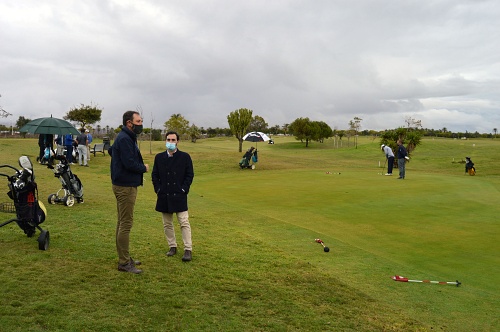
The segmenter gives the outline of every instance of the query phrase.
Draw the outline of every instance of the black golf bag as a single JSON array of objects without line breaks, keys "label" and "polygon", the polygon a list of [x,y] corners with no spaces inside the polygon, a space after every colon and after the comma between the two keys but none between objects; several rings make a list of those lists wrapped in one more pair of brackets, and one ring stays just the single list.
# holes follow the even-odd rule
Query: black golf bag
[{"label": "black golf bag", "polygon": [[[75,202],[80,203],[84,203],[83,194],[83,186],[76,174],[72,173],[69,163],[64,155],[60,155],[53,158],[60,161],[54,166],[52,161],[47,167],[52,169],[55,175],[60,181],[63,187],[55,193],[49,195],[48,200],[49,204],[61,203],[67,206],[73,206]],[[62,192],[65,195],[61,195]]]},{"label": "black golf bag", "polygon": [[243,169],[248,168],[255,169],[255,164],[258,160],[257,150],[253,147],[252,147],[246,151],[239,163],[240,168]]},{"label": "black golf bag", "polygon": [[465,167],[465,173],[467,173],[472,176],[476,174],[476,170],[475,169],[474,164],[471,159],[470,157],[464,157],[466,158]]},{"label": "black golf bag", "polygon": [[0,228],[15,221],[28,237],[32,237],[35,233],[37,228],[41,232],[38,238],[39,250],[47,250],[48,248],[50,239],[49,232],[42,229],[39,225],[45,221],[46,215],[46,210],[42,202],[38,201],[38,193],[37,186],[33,172],[33,167],[30,159],[26,156],[19,157],[19,165],[23,168],[18,170],[14,167],[9,165],[0,165],[0,168],[9,168],[15,171],[14,175],[0,173],[0,176],[5,176],[8,180],[8,186],[9,190],[7,194],[14,204],[16,217],[0,224]]}]

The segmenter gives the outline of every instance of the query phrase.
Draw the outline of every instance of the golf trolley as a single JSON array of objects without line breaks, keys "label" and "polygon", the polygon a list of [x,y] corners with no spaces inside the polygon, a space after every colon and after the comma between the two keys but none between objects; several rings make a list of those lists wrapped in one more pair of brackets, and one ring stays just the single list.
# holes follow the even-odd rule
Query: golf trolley
[{"label": "golf trolley", "polygon": [[471,175],[469,176],[473,176],[476,174],[476,170],[475,169],[474,164],[471,159],[471,158],[467,156],[466,158],[465,165],[465,173]]},{"label": "golf trolley", "polygon": [[252,147],[246,151],[239,163],[240,168],[243,169],[247,168],[250,169],[255,169],[255,164],[258,160],[257,151],[258,150],[253,147]]},{"label": "golf trolley", "polygon": [[49,204],[54,204],[58,203],[63,204],[69,207],[74,205],[76,199],[77,203],[84,203],[83,194],[83,186],[79,178],[71,170],[70,165],[64,155],[60,155],[53,158],[60,161],[54,166],[52,161],[47,167],[53,170],[55,177],[58,177],[63,187],[55,193],[49,195],[48,200]]},{"label": "golf trolley", "polygon": [[15,171],[14,175],[0,173],[0,176],[5,176],[8,180],[9,191],[7,194],[13,201],[16,217],[0,224],[0,228],[15,221],[28,237],[33,237],[37,228],[41,232],[38,238],[39,250],[47,250],[49,245],[50,239],[49,231],[43,230],[39,225],[44,222],[47,213],[44,204],[38,200],[38,194],[37,185],[34,179],[33,166],[31,160],[26,156],[20,156],[19,163],[21,170],[9,165],[0,165],[0,169],[5,168],[9,168]]}]

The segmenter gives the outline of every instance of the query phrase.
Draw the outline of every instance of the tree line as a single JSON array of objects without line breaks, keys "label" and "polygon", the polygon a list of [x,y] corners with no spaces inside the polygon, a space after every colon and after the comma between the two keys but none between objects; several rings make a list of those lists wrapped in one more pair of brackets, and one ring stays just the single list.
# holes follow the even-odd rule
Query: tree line
[{"label": "tree line", "polygon": [[[178,132],[184,139],[188,139],[195,143],[198,138],[222,136],[234,136],[238,139],[240,153],[242,148],[243,136],[248,132],[257,131],[272,135],[290,135],[305,143],[306,148],[311,141],[323,142],[324,140],[332,137],[336,140],[337,144],[341,144],[343,138],[347,138],[349,146],[351,137],[356,148],[357,146],[357,136],[381,136],[388,131],[361,130],[362,119],[356,116],[348,124],[347,129],[343,130],[333,129],[323,121],[312,120],[307,117],[296,118],[293,122],[280,125],[270,126],[261,115],[253,115],[253,110],[241,108],[230,113],[227,117],[229,128],[210,128],[199,127],[191,123],[181,114],[172,114],[168,120],[162,124],[165,131],[172,130]],[[74,107],[67,112],[63,118],[76,124],[78,129],[87,128],[96,136],[107,136],[112,139],[121,129],[121,123],[115,128],[108,126],[102,127],[97,123],[101,120],[102,110],[97,104],[86,105],[82,104],[78,107]],[[488,134],[475,132],[451,132],[445,128],[439,129],[432,129],[422,128],[421,121],[406,117],[405,125],[400,128],[413,128],[414,135],[450,138],[496,138],[498,128],[493,128],[493,133]],[[143,134],[153,141],[162,140],[162,130],[153,128],[154,119],[151,114],[150,127],[145,126]],[[31,120],[21,115],[16,122],[16,128],[0,125],[0,132],[16,131]],[[138,107],[137,111],[144,117],[142,109]],[[10,114],[3,110],[6,118]]]}]

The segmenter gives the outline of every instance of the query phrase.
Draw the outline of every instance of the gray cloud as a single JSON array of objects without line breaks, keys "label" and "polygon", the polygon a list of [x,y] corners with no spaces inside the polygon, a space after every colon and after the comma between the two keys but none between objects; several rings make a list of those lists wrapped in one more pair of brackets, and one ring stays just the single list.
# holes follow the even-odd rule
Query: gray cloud
[{"label": "gray cloud", "polygon": [[4,46],[0,56],[0,105],[16,117],[62,116],[72,107],[93,102],[104,109],[102,125],[118,126],[123,111],[142,107],[147,124],[153,119],[158,129],[173,113],[181,113],[192,123],[205,127],[227,127],[226,117],[231,111],[243,107],[252,109],[271,125],[290,123],[296,118],[306,116],[343,130],[354,116],[362,117],[362,128],[377,129],[391,128],[403,125],[405,116],[421,118],[424,127],[487,132],[498,126],[499,86],[499,9],[495,1],[442,0],[429,2],[415,1],[298,1],[261,1],[241,2],[217,0],[209,1],[100,1],[70,2],[60,1],[3,1],[0,5],[0,41]]}]

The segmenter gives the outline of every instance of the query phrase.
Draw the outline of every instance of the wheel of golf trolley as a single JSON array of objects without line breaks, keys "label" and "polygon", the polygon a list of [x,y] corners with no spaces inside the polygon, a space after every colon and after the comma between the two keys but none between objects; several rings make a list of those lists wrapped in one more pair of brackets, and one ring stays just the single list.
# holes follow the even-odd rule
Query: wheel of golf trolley
[{"label": "wheel of golf trolley", "polygon": [[64,204],[69,207],[73,206],[75,202],[75,199],[73,195],[69,195],[64,198]]},{"label": "wheel of golf trolley", "polygon": [[38,246],[39,250],[44,250],[44,251],[48,249],[50,241],[50,236],[49,231],[43,230],[39,236],[37,242],[38,240]]},{"label": "wheel of golf trolley", "polygon": [[255,169],[255,165],[252,165],[251,168],[252,170]]},{"label": "wheel of golf trolley", "polygon": [[51,204],[56,204],[57,195],[55,194],[50,194],[48,197],[48,203]]}]

